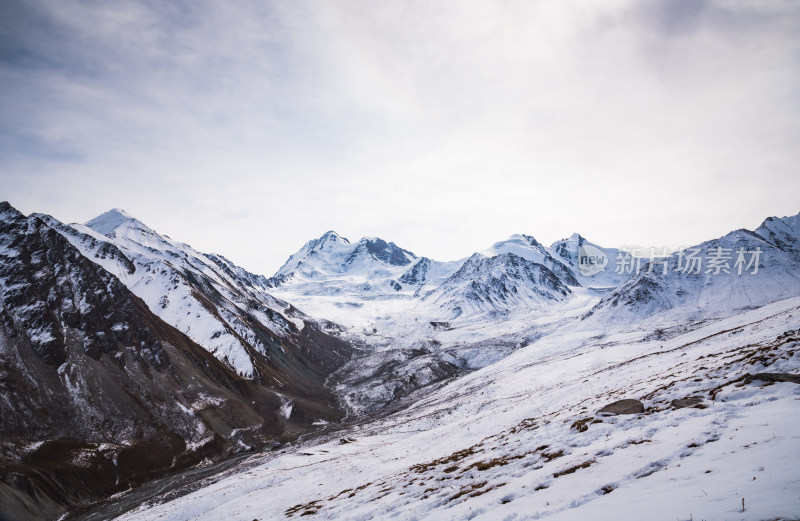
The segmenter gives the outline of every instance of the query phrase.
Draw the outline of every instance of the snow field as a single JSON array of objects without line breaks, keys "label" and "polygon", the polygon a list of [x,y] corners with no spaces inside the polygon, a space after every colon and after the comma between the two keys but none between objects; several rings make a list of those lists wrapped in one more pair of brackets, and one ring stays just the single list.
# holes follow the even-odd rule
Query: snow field
[{"label": "snow field", "polygon": [[[490,520],[559,519],[789,519],[800,513],[800,472],[795,464],[800,453],[800,386],[790,383],[743,382],[742,375],[763,372],[799,372],[798,333],[800,326],[800,299],[790,299],[723,320],[664,333],[669,339],[656,339],[653,327],[646,324],[613,334],[565,327],[494,364],[448,384],[410,408],[376,422],[260,457],[263,463],[168,503],[130,513],[121,519],[214,519],[239,520],[295,518],[313,514],[314,519]],[[644,414],[598,417],[595,411],[621,397],[641,399],[646,409]],[[705,409],[670,407],[673,399],[699,396]]]}]

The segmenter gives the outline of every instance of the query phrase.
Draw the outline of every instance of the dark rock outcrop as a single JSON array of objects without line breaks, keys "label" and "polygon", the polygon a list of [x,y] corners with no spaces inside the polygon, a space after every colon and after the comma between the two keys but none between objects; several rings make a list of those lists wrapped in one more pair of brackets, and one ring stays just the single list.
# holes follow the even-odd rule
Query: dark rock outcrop
[{"label": "dark rock outcrop", "polygon": [[774,383],[784,382],[800,384],[800,375],[785,373],[756,373],[745,378],[745,383],[749,383],[755,380]]},{"label": "dark rock outcrop", "polygon": [[687,408],[706,408],[707,406],[703,404],[703,398],[698,396],[685,397],[687,398],[676,399],[671,401],[671,405],[674,409]]},{"label": "dark rock outcrop", "polygon": [[633,399],[624,399],[618,401],[612,402],[601,409],[596,413],[601,415],[606,414],[613,415],[636,414],[644,413],[644,406],[641,401]]}]

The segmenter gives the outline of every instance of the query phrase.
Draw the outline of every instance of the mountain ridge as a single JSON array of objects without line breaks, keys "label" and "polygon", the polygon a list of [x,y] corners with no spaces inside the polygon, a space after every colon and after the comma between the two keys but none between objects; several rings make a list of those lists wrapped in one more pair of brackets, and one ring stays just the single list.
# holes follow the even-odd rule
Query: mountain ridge
[{"label": "mountain ridge", "polygon": [[[315,420],[337,421],[344,416],[335,397],[319,382],[315,390],[310,379],[276,371],[274,375],[297,382],[275,387],[236,374],[229,366],[160,318],[118,278],[68,240],[68,227],[41,213],[26,217],[6,203],[0,203],[0,417],[0,517],[7,519],[56,518],[65,512],[170,472],[196,465],[206,458],[217,459],[239,452],[290,440],[311,429]],[[111,255],[110,263],[128,259],[118,249],[95,246],[90,252]]]},{"label": "mountain ridge", "polygon": [[[0,504],[15,504],[13,518],[25,510],[56,512],[115,490],[106,479],[98,489],[53,496],[52,488],[72,483],[77,469],[61,474],[45,464],[47,458],[64,465],[79,453],[91,454],[91,472],[116,473],[123,484],[138,484],[160,473],[176,471],[201,459],[269,445],[270,440],[287,441],[345,418],[388,421],[392,414],[425,406],[427,396],[435,396],[446,410],[448,397],[435,393],[484,370],[535,346],[558,346],[558,339],[599,349],[619,344],[611,359],[634,348],[625,339],[637,335],[650,345],[725,321],[800,295],[800,216],[766,218],[756,230],[737,230],[652,262],[642,257],[620,270],[626,251],[599,246],[577,233],[545,247],[531,235],[516,234],[462,260],[443,262],[420,256],[383,239],[368,236],[352,243],[332,230],[306,243],[271,278],[247,271],[220,254],[202,253],[157,232],[119,208],[110,210],[83,224],[66,225],[45,214],[23,215],[7,203],[0,203],[0,298],[3,302],[0,326],[0,398],[16,387],[47,390],[43,396],[105,396],[85,410],[110,422],[104,432],[95,419],[62,426],[82,436],[79,446],[64,445],[66,430],[47,433],[32,427],[30,413],[12,408],[2,414],[15,418],[4,433],[17,441],[0,447],[0,462],[10,479],[0,480]],[[139,454],[109,440],[128,427],[114,408],[131,411],[142,433],[132,444],[145,452],[148,443],[164,444],[146,469],[134,471],[108,467],[106,455]],[[152,415],[114,387],[131,383],[129,371],[144,383],[137,390],[164,403]],[[44,406],[52,417],[77,406],[51,398],[26,405],[28,411]],[[686,268],[695,249],[704,259],[696,273]],[[600,271],[587,270],[584,258],[605,259]],[[25,499],[24,487],[33,487],[39,499]],[[186,391],[179,382],[202,381]],[[603,341],[605,335],[616,335],[616,344]],[[537,358],[527,354],[527,364],[538,364]],[[9,377],[11,365],[23,376]],[[30,374],[49,375],[38,383]]]}]

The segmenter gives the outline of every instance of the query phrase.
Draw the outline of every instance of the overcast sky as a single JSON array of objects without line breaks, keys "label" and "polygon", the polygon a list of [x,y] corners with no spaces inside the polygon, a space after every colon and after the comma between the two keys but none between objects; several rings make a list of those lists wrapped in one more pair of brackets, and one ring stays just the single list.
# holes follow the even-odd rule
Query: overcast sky
[{"label": "overcast sky", "polygon": [[44,212],[66,222],[83,222],[111,208],[121,207],[158,231],[204,251],[221,253],[254,272],[270,275],[302,244],[332,228],[352,240],[375,235],[440,261],[461,258],[516,233],[528,233],[548,244],[575,231],[602,245],[678,246],[698,243],[740,227],[755,228],[767,216],[800,212],[800,10],[799,1],[607,0],[573,2],[519,0],[421,1],[86,1],[0,0],[0,196],[25,213]]}]

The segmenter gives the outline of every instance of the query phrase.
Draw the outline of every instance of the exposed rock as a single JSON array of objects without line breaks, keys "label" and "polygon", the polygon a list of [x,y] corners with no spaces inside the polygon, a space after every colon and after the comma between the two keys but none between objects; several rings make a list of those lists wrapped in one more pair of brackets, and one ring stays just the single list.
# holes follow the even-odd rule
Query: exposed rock
[{"label": "exposed rock", "polygon": [[754,380],[776,383],[781,382],[800,384],[800,375],[785,373],[756,373],[758,374],[751,375],[745,378],[745,383],[749,383]]},{"label": "exposed rock", "polygon": [[588,430],[590,424],[595,419],[590,417],[588,418],[584,418],[576,421],[571,425],[570,429],[579,432],[584,432]]},{"label": "exposed rock", "polygon": [[609,404],[599,410],[597,414],[611,414],[615,415],[626,414],[639,414],[644,412],[644,405],[639,400],[631,399],[623,399]]},{"label": "exposed rock", "polygon": [[425,257],[423,257],[416,263],[404,274],[400,278],[400,282],[402,283],[411,285],[422,284],[427,281],[427,275],[431,268],[431,260]]},{"label": "exposed rock", "polygon": [[415,257],[413,253],[398,247],[392,242],[389,243],[379,238],[373,239],[364,239],[362,242],[369,253],[377,259],[392,265],[399,266],[404,266],[411,263],[410,257]]},{"label": "exposed rock", "polygon": [[673,400],[672,399],[671,406],[676,409],[685,408],[707,408],[707,406],[703,404],[703,398],[698,396],[689,397]]}]

